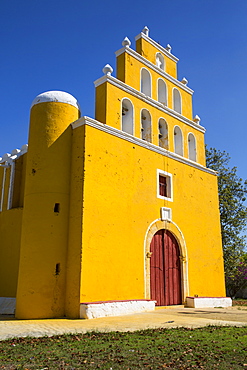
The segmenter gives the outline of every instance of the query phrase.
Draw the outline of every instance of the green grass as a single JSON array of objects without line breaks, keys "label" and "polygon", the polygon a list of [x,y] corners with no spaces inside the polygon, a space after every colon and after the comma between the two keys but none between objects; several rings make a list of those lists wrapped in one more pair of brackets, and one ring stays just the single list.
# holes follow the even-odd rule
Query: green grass
[{"label": "green grass", "polygon": [[4,341],[0,342],[0,369],[71,369],[130,369],[235,369],[247,369],[247,327],[204,327],[206,328],[192,329],[181,328],[173,329],[159,329],[122,333],[118,332],[104,333],[93,333],[37,338],[22,338]]}]

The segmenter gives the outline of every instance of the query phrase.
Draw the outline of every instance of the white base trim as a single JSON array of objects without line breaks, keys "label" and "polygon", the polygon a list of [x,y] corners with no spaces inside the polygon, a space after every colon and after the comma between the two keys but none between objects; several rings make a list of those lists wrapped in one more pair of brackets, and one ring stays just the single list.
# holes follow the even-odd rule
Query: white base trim
[{"label": "white base trim", "polygon": [[89,319],[104,317],[114,316],[118,316],[142,312],[151,311],[155,309],[155,305],[156,301],[146,300],[132,300],[128,301],[110,301],[102,302],[80,303],[80,318]]},{"label": "white base trim", "polygon": [[232,299],[229,297],[186,297],[186,305],[187,307],[198,308],[207,308],[224,307],[228,307],[232,306]]},{"label": "white base trim", "polygon": [[2,297],[0,297],[0,314],[14,314],[15,312],[16,302],[16,298]]}]

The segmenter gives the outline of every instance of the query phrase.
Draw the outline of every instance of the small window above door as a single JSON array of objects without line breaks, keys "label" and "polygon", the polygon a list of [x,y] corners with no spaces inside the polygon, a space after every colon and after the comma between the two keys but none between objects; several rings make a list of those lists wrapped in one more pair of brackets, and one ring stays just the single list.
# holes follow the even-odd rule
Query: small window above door
[{"label": "small window above door", "polygon": [[165,199],[169,201],[173,201],[173,197],[172,180],[172,174],[169,173],[158,169],[157,172],[157,197],[161,199]]}]

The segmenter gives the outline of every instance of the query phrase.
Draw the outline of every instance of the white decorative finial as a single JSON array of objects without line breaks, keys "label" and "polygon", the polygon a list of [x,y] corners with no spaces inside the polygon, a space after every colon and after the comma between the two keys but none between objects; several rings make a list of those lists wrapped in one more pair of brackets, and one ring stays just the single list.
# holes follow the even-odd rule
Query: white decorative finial
[{"label": "white decorative finial", "polygon": [[192,120],[196,123],[199,124],[201,119],[198,115],[195,115],[194,119]]},{"label": "white decorative finial", "polygon": [[28,144],[24,144],[21,148],[21,153],[23,154],[27,152],[28,150]]},{"label": "white decorative finial", "polygon": [[8,153],[6,153],[3,155],[2,162],[6,162],[9,163],[9,161],[11,158],[10,159],[11,155]]},{"label": "white decorative finial", "polygon": [[11,156],[18,155],[20,153],[20,149],[14,149],[13,151],[12,149]]},{"label": "white decorative finial", "polygon": [[3,161],[7,161],[10,157],[11,155],[9,153],[5,153],[2,158]]},{"label": "white decorative finial", "polygon": [[167,44],[166,49],[170,54],[172,49],[172,48],[170,44]]},{"label": "white decorative finial", "polygon": [[131,43],[129,39],[127,38],[129,37],[125,37],[123,41],[122,42],[122,46],[123,46],[126,47],[124,46],[128,47],[132,44]]},{"label": "white decorative finial", "polygon": [[188,83],[188,81],[184,76],[183,79],[182,78],[181,83],[183,83],[185,85],[189,84]]},{"label": "white decorative finial", "polygon": [[111,75],[112,71],[113,73],[113,68],[108,64],[106,64],[102,70],[105,75]]},{"label": "white decorative finial", "polygon": [[147,36],[149,36],[149,28],[146,26],[145,26],[142,31],[142,33],[143,33]]}]

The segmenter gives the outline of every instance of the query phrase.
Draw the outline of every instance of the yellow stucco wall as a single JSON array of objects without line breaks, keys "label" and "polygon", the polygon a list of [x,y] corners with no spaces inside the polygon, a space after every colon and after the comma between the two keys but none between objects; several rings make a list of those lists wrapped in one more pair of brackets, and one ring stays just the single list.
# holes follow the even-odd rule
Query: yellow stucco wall
[{"label": "yellow stucco wall", "polygon": [[[65,311],[66,277],[66,268],[70,187],[70,168],[71,130],[70,123],[79,118],[78,109],[71,105],[57,102],[45,102],[33,106],[31,111],[28,154],[27,158],[26,181],[22,230],[16,313],[16,317],[23,318],[59,317],[64,315]],[[55,203],[59,204],[60,212],[54,212]],[[56,267],[59,263],[59,273],[56,274]]]},{"label": "yellow stucco wall", "polygon": [[0,297],[16,297],[18,274],[19,263],[20,243],[22,220],[22,208],[16,208],[6,211],[0,212]]},{"label": "yellow stucco wall", "polygon": [[152,62],[154,64],[156,64],[156,53],[159,52],[163,55],[165,62],[165,72],[166,72],[170,75],[175,78],[177,78],[177,66],[176,62],[169,57],[159,49],[153,45],[148,40],[143,38],[144,37],[140,37],[140,38],[136,40],[136,51],[145,58]]},{"label": "yellow stucco wall", "polygon": [[[81,302],[115,299],[131,299],[145,298],[145,268],[144,243],[145,235],[151,223],[160,217],[160,207],[170,207],[173,213],[172,219],[180,228],[185,238],[188,255],[189,294],[220,296],[225,295],[221,241],[219,219],[216,176],[207,173],[148,150],[139,146],[90,127],[86,127],[86,134],[84,204],[81,285]],[[157,168],[173,174],[174,198],[173,202],[157,198]]]},{"label": "yellow stucco wall", "polygon": [[[182,131],[183,137],[184,157],[188,158],[188,134],[191,133],[195,136],[197,144],[197,162],[205,166],[205,156],[204,133],[198,130],[194,127],[190,126],[158,108],[153,106],[133,95],[113,85],[110,82],[106,82],[96,88],[96,96],[100,98],[96,102],[96,119],[118,129],[121,129],[122,118],[121,111],[121,106],[123,98],[128,98],[132,103],[134,107],[134,136],[141,138],[141,110],[146,109],[150,112],[152,119],[152,138],[151,142],[156,145],[158,145],[158,122],[160,118],[164,118],[168,126],[168,143],[170,151],[174,152],[174,127],[179,126]],[[102,100],[102,95],[105,93],[108,98],[106,102],[106,108],[104,112],[101,110]]]},{"label": "yellow stucco wall", "polygon": [[27,154],[24,154],[15,160],[15,172],[14,177],[13,192],[12,207],[14,208],[19,207],[23,207],[24,201],[25,180],[26,170],[26,162]]},{"label": "yellow stucco wall", "polygon": [[148,70],[151,76],[152,89],[151,94],[152,99],[158,101],[158,79],[162,79],[166,83],[167,93],[167,107],[173,110],[173,89],[176,88],[180,91],[182,102],[182,115],[188,119],[192,119],[192,98],[191,94],[186,91],[173,82],[168,79],[159,73],[148,67],[144,65],[141,61],[138,60],[133,56],[126,53],[118,56],[117,61],[117,77],[128,85],[132,87],[138,91],[141,91],[141,69],[144,68]]},{"label": "yellow stucco wall", "polygon": [[70,189],[69,227],[68,244],[67,256],[66,287],[65,312],[66,316],[74,318],[79,317],[80,301],[80,292],[81,286],[80,282],[81,276],[82,240],[83,226],[82,222],[83,216],[83,202],[84,170],[84,164],[85,158],[84,154],[85,142],[85,126],[81,126],[72,132],[71,164]]}]

